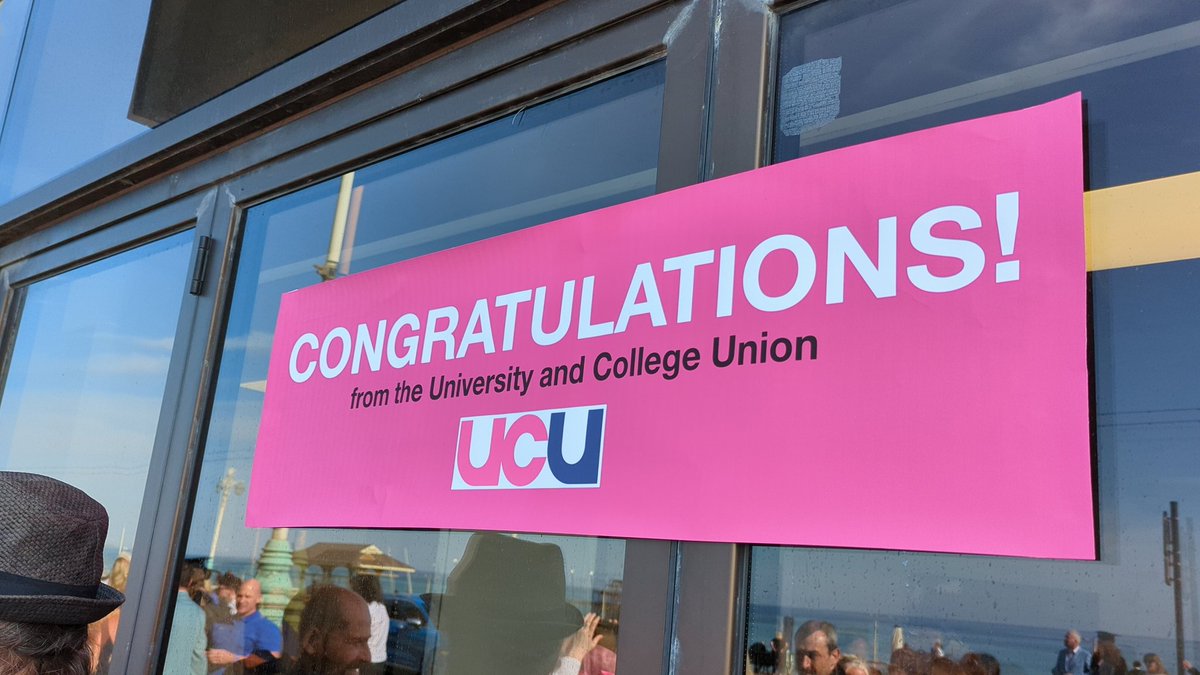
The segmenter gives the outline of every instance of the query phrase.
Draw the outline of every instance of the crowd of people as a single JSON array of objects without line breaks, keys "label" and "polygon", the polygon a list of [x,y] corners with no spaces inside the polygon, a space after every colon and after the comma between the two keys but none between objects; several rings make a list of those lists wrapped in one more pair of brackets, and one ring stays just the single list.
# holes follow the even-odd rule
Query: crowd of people
[{"label": "crowd of people", "polygon": [[[292,600],[299,613],[298,624],[283,620],[281,629],[258,611],[263,589],[256,579],[241,580],[231,573],[220,574],[213,585],[202,567],[189,562],[181,576],[175,615],[163,667],[164,673],[228,675],[291,673],[297,675],[388,675],[401,673],[386,662],[386,644],[391,623],[377,576],[361,573],[349,579],[349,588],[328,584],[313,585]],[[545,656],[545,675],[602,675],[594,655],[611,651],[599,646],[599,616],[585,615],[564,601],[556,623],[542,621],[545,617],[532,617],[532,622],[497,621],[485,634],[470,634],[481,612],[499,603],[489,601],[479,604],[469,598],[470,613],[441,608],[437,624],[445,633],[460,635],[460,654],[442,648],[430,658],[462,663],[475,656],[496,659],[508,649],[513,660],[539,668]],[[491,638],[505,626],[515,626],[515,631],[502,641]],[[454,583],[461,585],[474,568],[468,566]],[[540,652],[541,638],[545,636],[553,652]],[[450,606],[442,595],[432,601]]]},{"label": "crowd of people", "polygon": [[969,652],[957,660],[946,656],[939,643],[934,643],[928,651],[917,650],[896,639],[888,663],[872,660],[851,650],[844,650],[839,643],[837,629],[831,622],[812,620],[801,624],[794,636],[794,652],[790,652],[784,639],[778,636],[769,646],[763,643],[755,643],[748,648],[746,673],[786,675],[801,673],[805,675],[1000,675],[1000,662],[988,653]]},{"label": "crowd of people", "polygon": [[[44,475],[0,471],[0,675],[89,675],[107,666],[124,597],[120,589],[128,575],[129,557],[121,557],[108,576],[103,575],[103,550],[108,528],[108,514],[98,502],[76,488]],[[475,533],[447,581],[446,592],[427,597],[438,634],[433,672],[451,675],[615,675],[615,642],[601,643],[613,637],[615,626],[602,631],[600,616],[583,614],[566,600],[563,558],[560,547],[496,534]],[[386,672],[386,644],[389,622],[378,580],[367,575],[352,578],[349,589],[330,584],[312,585],[293,600],[300,608],[298,622],[277,624],[261,614],[262,589],[259,581],[224,573],[212,579],[200,560],[182,565],[161,671],[175,675],[242,675],[246,673],[286,673],[292,675],[363,675]]]},{"label": "crowd of people", "polygon": [[[188,564],[182,574],[171,633],[164,659],[164,673],[230,675],[281,673],[300,675],[341,675],[345,673],[383,673],[383,646],[386,640],[388,621],[379,622],[369,603],[360,592],[330,584],[320,584],[309,587],[297,601],[301,608],[297,625],[284,621],[281,628],[261,614],[259,607],[262,597],[261,584],[255,579],[242,580],[230,573],[218,575],[214,589],[207,588],[207,573],[197,565]],[[359,587],[370,583],[356,580]]]},{"label": "crowd of people", "polygon": [[[108,575],[102,576],[108,517],[103,507],[78,489],[43,475],[0,471],[0,675],[86,675],[103,671],[112,652],[131,559],[120,555]],[[448,675],[616,675],[615,625],[603,630],[600,616],[582,613],[566,600],[563,552],[557,547],[492,533],[474,533],[447,580],[445,593],[424,596],[439,634],[432,657],[439,663],[422,671]],[[377,576],[352,576],[348,588],[327,584],[312,585],[294,599],[299,621],[277,624],[261,614],[262,589],[258,579],[241,579],[227,572],[212,579],[200,560],[183,564],[161,671],[175,675],[243,675],[247,673],[288,673],[294,675],[387,675],[387,640],[390,622]],[[990,654],[974,651],[952,660],[936,641],[928,651],[914,649],[895,637],[887,663],[866,658],[856,644],[843,651],[835,625],[815,619],[798,626],[790,646],[784,636],[751,645],[746,654],[746,673],[791,675],[1000,675],[1001,663]],[[1080,632],[1068,629],[1049,675],[1169,675],[1161,657],[1151,652],[1128,664],[1112,633],[1098,632],[1092,651],[1085,650]],[[1200,675],[1189,661],[1181,661],[1183,671]]]},{"label": "crowd of people", "polygon": [[[1161,657],[1154,653],[1145,653],[1140,661],[1134,660],[1130,665],[1116,643],[1116,636],[1110,632],[1102,631],[1098,632],[1093,651],[1089,653],[1082,645],[1082,638],[1079,631],[1072,629],[1067,631],[1064,637],[1064,647],[1059,653],[1054,667],[1051,671],[1052,675],[1169,675]],[[1184,670],[1193,675],[1199,675],[1188,661],[1184,660],[1182,664]]]},{"label": "crowd of people", "polygon": [[[757,642],[749,647],[746,657],[747,674],[802,675],[1000,675],[1002,665],[993,655],[981,652],[967,652],[956,660],[946,656],[940,644],[936,641],[928,651],[917,650],[895,638],[888,662],[871,660],[850,650],[844,651],[838,641],[838,632],[834,625],[826,621],[812,620],[804,623],[795,631],[793,652],[781,634],[769,643]],[[1050,671],[1051,675],[1169,675],[1159,654],[1148,653],[1130,666],[1117,645],[1115,634],[1103,631],[1098,632],[1093,651],[1083,648],[1080,632],[1073,629],[1066,632],[1063,645]],[[1190,675],[1200,675],[1190,662],[1184,660],[1183,667]]]}]

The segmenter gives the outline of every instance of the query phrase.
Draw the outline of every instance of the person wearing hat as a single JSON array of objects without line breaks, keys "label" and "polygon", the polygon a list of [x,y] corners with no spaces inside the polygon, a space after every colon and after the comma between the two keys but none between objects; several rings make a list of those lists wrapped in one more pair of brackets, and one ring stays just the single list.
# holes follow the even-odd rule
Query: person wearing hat
[{"label": "person wearing hat", "polygon": [[1128,669],[1126,661],[1116,643],[1116,635],[1106,631],[1098,631],[1092,658],[1090,672],[1094,675],[1126,675]]},{"label": "person wearing hat", "polygon": [[124,603],[123,594],[100,581],[103,573],[103,548],[108,529],[108,516],[104,507],[79,489],[52,478],[36,474],[0,471],[0,671],[39,674],[86,675],[91,668],[87,625],[104,617]]},{"label": "person wearing hat", "polygon": [[[463,556],[447,578],[446,594],[431,596],[431,613],[443,639],[445,675],[548,675],[556,670],[570,637],[587,627],[578,610],[566,602],[565,576],[562,550],[554,544],[541,544],[494,533],[474,533],[469,540]],[[587,635],[588,646],[595,645],[592,637]],[[587,652],[582,648],[572,656]],[[596,622],[590,621],[593,632]]]}]

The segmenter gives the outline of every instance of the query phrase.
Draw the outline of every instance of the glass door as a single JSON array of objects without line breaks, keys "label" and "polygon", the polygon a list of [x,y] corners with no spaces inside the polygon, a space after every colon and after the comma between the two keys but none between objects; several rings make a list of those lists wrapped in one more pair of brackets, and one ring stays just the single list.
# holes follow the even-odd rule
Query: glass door
[{"label": "glass door", "polygon": [[[128,585],[131,560],[140,550],[136,536],[182,300],[193,236],[188,230],[35,282],[14,291],[19,322],[8,353],[8,370],[0,403],[0,470],[38,473],[53,477],[82,489],[106,507],[111,522],[104,550],[105,582],[123,592]],[[119,610],[90,627],[94,662],[99,673],[108,672],[121,614]]]},{"label": "glass door", "polygon": [[[332,659],[343,667],[394,673],[477,672],[550,673],[563,659],[579,661],[589,672],[616,671],[627,542],[617,539],[522,534],[318,528],[256,528],[245,525],[246,495],[263,404],[267,370],[280,296],[290,290],[655,193],[666,66],[661,60],[368,166],[254,206],[246,211],[220,364],[165,657],[165,672],[184,672],[194,658],[204,659],[210,672],[244,672],[291,660]],[[328,448],[326,464],[295,468],[363,485],[405,468],[402,455],[388,466],[367,465],[348,448]],[[369,605],[373,622],[361,626],[347,619],[346,605]]]}]

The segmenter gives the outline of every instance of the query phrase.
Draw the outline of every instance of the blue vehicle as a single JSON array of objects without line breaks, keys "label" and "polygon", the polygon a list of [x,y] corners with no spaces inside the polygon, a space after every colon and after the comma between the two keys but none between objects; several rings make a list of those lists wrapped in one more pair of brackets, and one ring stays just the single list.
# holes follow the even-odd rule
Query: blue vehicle
[{"label": "blue vehicle", "polygon": [[437,647],[438,633],[431,623],[427,606],[421,598],[415,595],[399,595],[385,598],[384,603],[389,616],[389,630],[387,642],[387,672],[399,675],[419,675],[422,671],[425,655],[434,653]]}]

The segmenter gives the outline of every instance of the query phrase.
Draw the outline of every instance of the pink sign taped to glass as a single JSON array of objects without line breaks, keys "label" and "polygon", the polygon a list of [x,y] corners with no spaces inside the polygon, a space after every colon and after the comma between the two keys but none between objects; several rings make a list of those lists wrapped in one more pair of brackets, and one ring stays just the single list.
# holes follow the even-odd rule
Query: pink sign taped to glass
[{"label": "pink sign taped to glass", "polygon": [[249,494],[247,525],[500,530],[622,537],[914,550],[1078,559],[1094,558],[1086,330],[1081,98],[1075,95],[1033,108],[930,129],[808,157],[565,219],[285,294],[281,304]]}]

